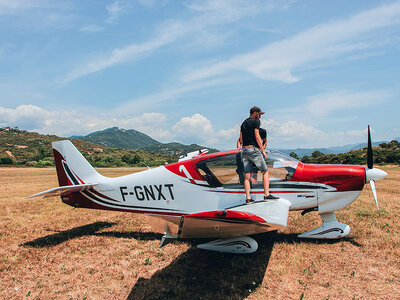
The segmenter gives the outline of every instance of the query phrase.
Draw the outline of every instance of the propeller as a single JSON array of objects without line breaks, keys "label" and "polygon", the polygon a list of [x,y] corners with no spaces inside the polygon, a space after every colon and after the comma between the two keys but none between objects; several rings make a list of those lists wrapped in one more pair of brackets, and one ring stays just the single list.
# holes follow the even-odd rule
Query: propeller
[{"label": "propeller", "polygon": [[367,157],[367,166],[369,169],[373,169],[373,158],[372,145],[370,131],[370,127],[368,124],[368,140]]},{"label": "propeller", "polygon": [[375,201],[378,211],[379,211],[379,207],[377,197],[376,189],[375,185],[375,181],[373,180],[371,180],[369,181],[372,191]]},{"label": "propeller", "polygon": [[382,179],[387,176],[387,173],[381,170],[375,168],[374,170],[373,165],[373,158],[372,145],[370,131],[370,127],[368,124],[368,137],[367,158],[367,163],[366,176],[366,180],[369,182],[375,201],[378,210],[379,212],[379,207],[377,197],[376,189],[375,185],[375,181]]}]

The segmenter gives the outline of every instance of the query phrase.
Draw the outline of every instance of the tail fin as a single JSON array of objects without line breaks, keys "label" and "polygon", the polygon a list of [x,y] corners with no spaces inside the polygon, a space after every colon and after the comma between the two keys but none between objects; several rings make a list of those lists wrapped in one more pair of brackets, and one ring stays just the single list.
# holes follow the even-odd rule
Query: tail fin
[{"label": "tail fin", "polygon": [[78,185],[90,183],[97,182],[99,178],[103,176],[98,173],[89,163],[73,144],[68,140],[52,142],[53,151],[56,167],[59,184],[61,186],[74,185]]}]

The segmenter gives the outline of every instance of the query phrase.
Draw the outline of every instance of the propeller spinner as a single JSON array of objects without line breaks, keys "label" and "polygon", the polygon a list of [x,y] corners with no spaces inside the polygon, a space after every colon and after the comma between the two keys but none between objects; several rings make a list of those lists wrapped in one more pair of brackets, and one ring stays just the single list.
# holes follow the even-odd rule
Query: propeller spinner
[{"label": "propeller spinner", "polygon": [[367,160],[366,177],[366,181],[368,181],[371,187],[375,201],[378,210],[379,212],[379,207],[378,203],[376,190],[375,185],[375,181],[385,178],[388,174],[386,172],[379,169],[373,168],[373,158],[372,145],[370,131],[370,127],[368,124],[368,139],[367,156]]}]

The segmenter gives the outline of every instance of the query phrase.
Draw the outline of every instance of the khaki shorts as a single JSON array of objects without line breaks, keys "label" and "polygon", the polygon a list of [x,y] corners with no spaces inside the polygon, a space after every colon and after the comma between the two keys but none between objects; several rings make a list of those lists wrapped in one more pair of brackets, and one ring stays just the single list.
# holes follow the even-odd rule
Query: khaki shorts
[{"label": "khaki shorts", "polygon": [[258,148],[243,148],[242,152],[241,154],[244,167],[244,172],[247,173],[251,173],[252,171],[252,167],[255,165],[261,172],[265,172],[269,170],[262,154]]}]

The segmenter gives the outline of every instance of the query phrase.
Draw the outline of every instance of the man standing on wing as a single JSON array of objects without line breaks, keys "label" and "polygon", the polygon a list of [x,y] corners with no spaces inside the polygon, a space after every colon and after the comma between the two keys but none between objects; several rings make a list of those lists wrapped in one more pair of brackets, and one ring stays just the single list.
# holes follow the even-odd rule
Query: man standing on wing
[{"label": "man standing on wing", "polygon": [[264,200],[273,199],[280,199],[268,193],[269,191],[269,179],[268,168],[265,161],[267,157],[259,131],[260,127],[260,118],[263,113],[259,107],[255,106],[250,109],[250,116],[242,123],[239,137],[238,146],[242,145],[242,157],[245,175],[244,182],[246,197],[246,203],[255,202],[251,199],[250,192],[250,188],[251,170],[252,164],[256,165],[258,169],[262,172],[263,177],[264,195]]}]

